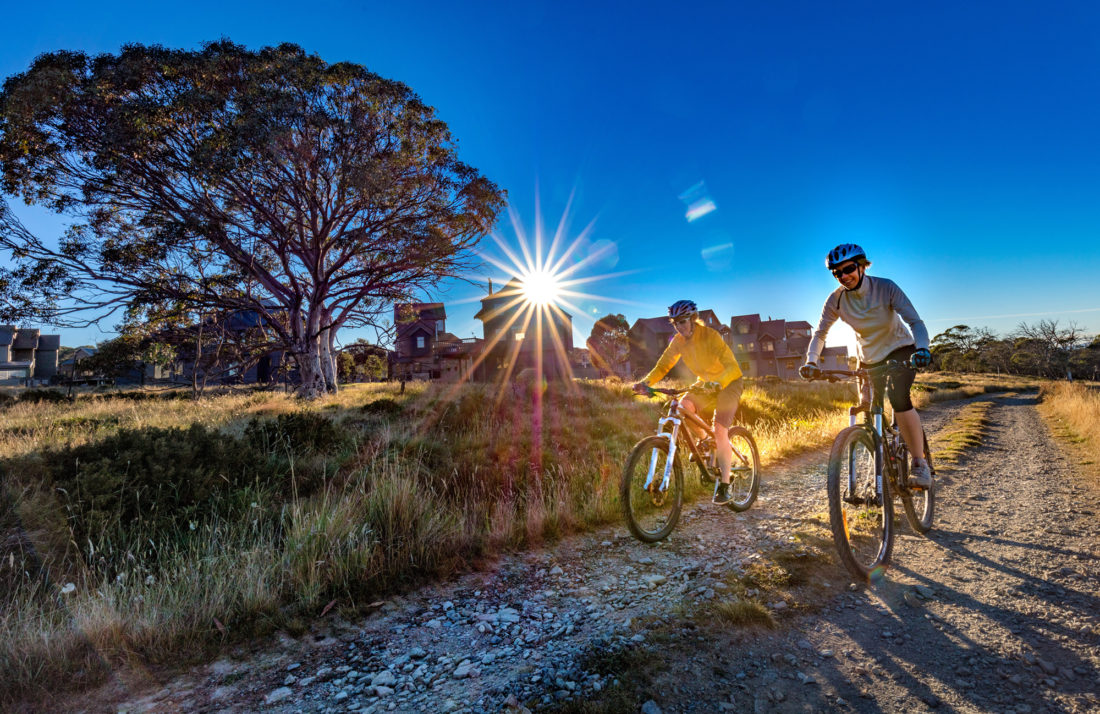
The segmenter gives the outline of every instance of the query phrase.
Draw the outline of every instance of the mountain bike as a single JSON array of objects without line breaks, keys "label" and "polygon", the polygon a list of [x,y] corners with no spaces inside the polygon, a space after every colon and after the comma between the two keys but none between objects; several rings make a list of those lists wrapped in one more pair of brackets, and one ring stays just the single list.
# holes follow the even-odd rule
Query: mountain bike
[{"label": "mountain bike", "polygon": [[[894,418],[888,426],[883,423],[884,394],[878,391],[870,395],[871,377],[885,372],[888,380],[894,370],[911,368],[907,363],[891,360],[882,366],[855,370],[820,370],[816,378],[834,382],[854,378],[859,381],[860,403],[849,408],[850,425],[838,434],[830,451],[827,485],[830,525],[835,545],[846,568],[859,579],[867,581],[881,577],[890,560],[893,544],[894,497],[900,497],[908,521],[916,532],[925,533],[932,527],[936,487],[934,467],[926,436],[923,432],[925,454],[934,480],[930,489],[910,488],[908,451]],[[863,414],[863,423],[856,423],[859,414]]]},{"label": "mountain bike", "polygon": [[[662,394],[669,396],[666,415],[659,419],[657,433],[641,440],[634,446],[626,463],[620,485],[620,499],[623,516],[632,534],[642,542],[654,542],[667,538],[678,521],[683,503],[684,479],[679,456],[680,449],[687,447],[690,459],[698,468],[700,483],[708,488],[712,479],[716,491],[720,478],[712,426],[682,405],[690,391],[650,388],[647,395]],[[760,484],[759,452],[751,434],[744,426],[736,425],[728,429],[733,454],[731,465],[731,487],[734,497],[726,506],[737,512],[747,510],[757,498]],[[699,439],[686,427],[685,422],[704,435]]]}]

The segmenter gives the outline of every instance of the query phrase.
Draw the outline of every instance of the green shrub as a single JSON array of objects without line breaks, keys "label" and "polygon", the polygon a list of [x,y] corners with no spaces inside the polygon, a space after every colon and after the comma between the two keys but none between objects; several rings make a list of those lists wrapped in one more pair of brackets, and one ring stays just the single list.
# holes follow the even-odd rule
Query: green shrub
[{"label": "green shrub", "polygon": [[402,405],[390,398],[380,398],[365,404],[360,407],[360,411],[365,414],[376,415],[387,419],[392,418],[401,413],[403,409]]},{"label": "green shrub", "polygon": [[44,464],[68,513],[74,541],[83,549],[89,543],[135,549],[155,559],[163,538],[175,539],[187,533],[190,525],[215,514],[230,518],[265,493],[285,493],[290,489],[281,469],[246,440],[240,440],[195,423],[186,429],[124,429],[105,439],[48,454]]},{"label": "green shrub", "polygon": [[19,394],[19,401],[30,403],[63,403],[69,401],[69,399],[64,392],[50,389],[29,389]]},{"label": "green shrub", "polygon": [[252,419],[245,429],[245,438],[252,447],[265,454],[295,456],[330,453],[345,447],[350,439],[348,433],[331,418],[311,411],[298,411],[279,415],[274,419]]}]

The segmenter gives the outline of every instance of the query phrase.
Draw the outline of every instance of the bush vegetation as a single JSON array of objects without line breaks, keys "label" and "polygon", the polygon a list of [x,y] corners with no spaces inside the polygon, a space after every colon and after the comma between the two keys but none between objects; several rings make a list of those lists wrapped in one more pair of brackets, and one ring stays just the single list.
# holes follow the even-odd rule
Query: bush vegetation
[{"label": "bush vegetation", "polygon": [[[80,393],[74,401],[18,401],[7,407],[0,435],[0,593],[0,682],[0,708],[33,690],[82,685],[102,677],[118,659],[134,656],[153,662],[176,659],[184,652],[199,657],[226,638],[245,637],[300,623],[333,599],[350,611],[427,578],[446,576],[504,549],[523,548],[618,519],[617,482],[624,457],[635,441],[654,430],[661,401],[636,397],[619,381],[552,383],[546,389],[410,383],[403,394],[390,384],[361,384],[308,404],[276,392],[239,392],[192,401],[166,395],[117,398]],[[741,418],[754,430],[764,463],[827,443],[845,423],[852,386],[758,382],[746,388]]]}]

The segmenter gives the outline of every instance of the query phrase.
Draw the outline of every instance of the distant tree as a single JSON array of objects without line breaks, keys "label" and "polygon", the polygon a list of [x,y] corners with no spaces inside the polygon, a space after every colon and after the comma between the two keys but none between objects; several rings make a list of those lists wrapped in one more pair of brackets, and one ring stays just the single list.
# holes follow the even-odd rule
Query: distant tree
[{"label": "distant tree", "polygon": [[629,355],[629,343],[628,338],[629,324],[623,314],[609,314],[596,321],[586,342],[592,364],[605,374],[623,375]]},{"label": "distant tree", "polygon": [[363,366],[365,375],[372,381],[379,381],[385,379],[387,375],[387,363],[385,357],[375,354],[369,354]]},{"label": "distant tree", "polygon": [[81,361],[81,369],[87,371],[96,376],[114,379],[123,378],[136,374],[142,367],[142,346],[139,338],[133,335],[122,335],[98,345],[96,352]]},{"label": "distant tree", "polygon": [[1017,338],[1017,351],[1020,356],[1019,361],[1030,365],[1037,374],[1048,377],[1063,377],[1072,378],[1070,367],[1070,358],[1074,351],[1083,345],[1084,334],[1080,327],[1072,322],[1065,328],[1060,327],[1057,320],[1043,320],[1033,325],[1021,322],[1014,333]]},{"label": "distant tree", "polygon": [[175,307],[192,315],[253,310],[297,365],[302,381],[299,393],[312,398],[337,387],[334,341],[340,328],[378,324],[390,303],[407,301],[469,267],[470,250],[490,230],[504,204],[504,192],[458,159],[449,128],[406,85],[384,79],[353,63],[329,64],[291,44],[251,51],[225,40],[195,52],[129,44],[114,56],[61,51],[39,56],[27,72],[8,78],[0,95],[0,176],[4,193],[51,209],[73,220],[56,247],[29,232],[0,200],[0,246],[10,251],[16,267],[0,271],[0,319],[34,319],[60,325],[99,320],[117,310],[151,304]]},{"label": "distant tree", "polygon": [[341,380],[345,381],[349,381],[353,380],[356,374],[356,366],[353,354],[343,351],[338,354],[338,374]]}]

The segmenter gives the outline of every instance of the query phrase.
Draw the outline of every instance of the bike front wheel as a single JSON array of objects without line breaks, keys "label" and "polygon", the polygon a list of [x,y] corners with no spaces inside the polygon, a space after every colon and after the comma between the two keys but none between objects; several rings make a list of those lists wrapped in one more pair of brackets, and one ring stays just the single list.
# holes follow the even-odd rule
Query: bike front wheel
[{"label": "bike front wheel", "polygon": [[665,475],[666,467],[669,463],[669,438],[655,435],[641,440],[636,444],[627,461],[620,483],[620,502],[623,515],[630,531],[636,538],[644,542],[655,542],[666,538],[676,525],[681,511],[683,499],[683,474],[677,456],[672,459],[671,468],[666,482]]},{"label": "bike front wheel", "polygon": [[733,426],[728,431],[733,453],[731,465],[731,491],[734,497],[727,504],[731,510],[741,512],[750,508],[758,496],[760,484],[760,461],[757,446],[751,434],[745,427]]},{"label": "bike front wheel", "polygon": [[829,460],[827,486],[831,532],[841,560],[849,572],[858,579],[865,582],[876,580],[883,575],[890,558],[893,542],[892,532],[893,506],[887,479],[882,479],[881,490],[877,486],[874,439],[865,427],[853,426],[842,431],[834,441]]},{"label": "bike front wheel", "polygon": [[[898,489],[907,520],[912,528],[916,531],[923,534],[929,531],[933,525],[935,492],[936,484],[934,478],[930,489],[917,489],[908,487],[908,465],[903,458],[900,464],[902,486]],[[932,462],[927,440],[926,434],[923,434],[925,455],[931,469]]]}]

